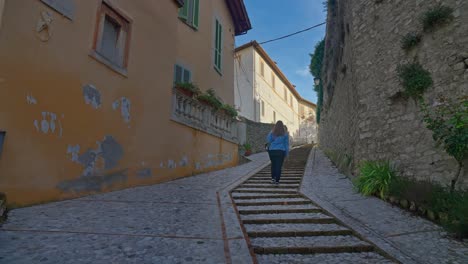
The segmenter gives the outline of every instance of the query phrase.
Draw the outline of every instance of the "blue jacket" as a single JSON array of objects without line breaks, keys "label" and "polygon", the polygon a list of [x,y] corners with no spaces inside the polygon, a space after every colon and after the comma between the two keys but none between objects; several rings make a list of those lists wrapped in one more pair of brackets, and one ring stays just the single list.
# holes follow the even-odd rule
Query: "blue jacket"
[{"label": "blue jacket", "polygon": [[269,144],[269,150],[281,150],[285,151],[286,156],[288,155],[289,151],[289,136],[287,135],[276,137],[270,132],[267,137],[267,141]]}]

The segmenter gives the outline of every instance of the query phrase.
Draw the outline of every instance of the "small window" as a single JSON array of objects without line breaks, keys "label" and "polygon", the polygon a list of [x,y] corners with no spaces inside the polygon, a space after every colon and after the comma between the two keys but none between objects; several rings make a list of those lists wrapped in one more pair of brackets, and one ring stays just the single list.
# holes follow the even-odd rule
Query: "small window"
[{"label": "small window", "polygon": [[130,32],[130,21],[124,17],[105,3],[103,3],[99,12],[98,19],[97,38],[95,39],[94,48],[95,52],[99,55],[98,60],[103,61],[105,64],[122,69],[126,68],[127,66],[129,48]]},{"label": "small window", "polygon": [[265,116],[265,107],[263,99],[261,102],[261,110],[262,116]]},{"label": "small window", "polygon": [[287,101],[287,90],[285,86],[284,87],[284,100]]},{"label": "small window", "polygon": [[181,66],[176,64],[174,70],[174,84],[177,83],[187,83],[191,82],[191,71]]},{"label": "small window", "polygon": [[179,10],[179,18],[180,18],[188,25],[196,29],[198,29],[199,25],[199,9],[200,11],[199,4],[199,0],[185,0],[184,3],[183,8],[182,6]]},{"label": "small window", "polygon": [[293,98],[291,94],[290,96],[290,106],[294,105],[293,104]]},{"label": "small window", "polygon": [[260,72],[262,77],[265,77],[265,70],[264,63],[261,59],[260,64]]},{"label": "small window", "polygon": [[273,117],[275,124],[276,122],[276,113],[277,112],[273,111]]},{"label": "small window", "polygon": [[272,87],[275,88],[275,76],[273,72],[272,71],[271,76]]},{"label": "small window", "polygon": [[220,22],[216,19],[215,24],[215,40],[214,59],[214,67],[220,74],[222,70],[222,36],[223,38],[222,31],[222,26]]}]

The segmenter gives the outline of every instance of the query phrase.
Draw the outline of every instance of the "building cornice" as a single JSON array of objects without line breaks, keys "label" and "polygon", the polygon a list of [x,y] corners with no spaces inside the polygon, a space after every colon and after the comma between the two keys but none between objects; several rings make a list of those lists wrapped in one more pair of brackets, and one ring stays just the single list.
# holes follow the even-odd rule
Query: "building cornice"
[{"label": "building cornice", "polygon": [[235,33],[236,36],[245,34],[245,33],[252,28],[250,20],[245,6],[243,0],[225,0],[226,3],[228,7],[230,13],[234,21]]}]

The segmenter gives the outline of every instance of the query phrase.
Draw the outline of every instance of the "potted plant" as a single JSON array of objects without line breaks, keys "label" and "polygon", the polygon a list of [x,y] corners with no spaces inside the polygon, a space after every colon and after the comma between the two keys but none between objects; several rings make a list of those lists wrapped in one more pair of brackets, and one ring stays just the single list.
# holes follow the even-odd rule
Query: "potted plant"
[{"label": "potted plant", "polygon": [[245,143],[243,146],[245,151],[244,154],[246,156],[250,156],[252,153],[252,147],[250,143]]},{"label": "potted plant", "polygon": [[209,89],[204,93],[197,96],[197,98],[199,101],[212,107],[216,110],[220,109],[221,108],[223,104],[222,103],[217,97],[215,92],[213,89]]},{"label": "potted plant", "polygon": [[195,95],[199,95],[200,93],[200,91],[198,87],[194,84],[190,82],[179,82],[175,83],[175,88],[180,92],[185,95],[189,97],[193,97]]},{"label": "potted plant", "polygon": [[232,118],[234,118],[238,116],[238,113],[236,109],[232,106],[228,104],[223,104],[221,107],[221,109],[224,113]]}]

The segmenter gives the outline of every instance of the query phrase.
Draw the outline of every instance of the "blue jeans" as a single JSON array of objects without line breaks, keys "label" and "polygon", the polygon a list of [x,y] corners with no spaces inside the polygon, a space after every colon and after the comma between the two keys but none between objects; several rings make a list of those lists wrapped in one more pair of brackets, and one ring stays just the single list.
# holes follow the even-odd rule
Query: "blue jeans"
[{"label": "blue jeans", "polygon": [[271,173],[272,179],[273,179],[277,182],[279,182],[281,175],[282,166],[283,164],[286,152],[282,150],[269,150],[268,153],[269,153],[269,157],[271,161]]}]

